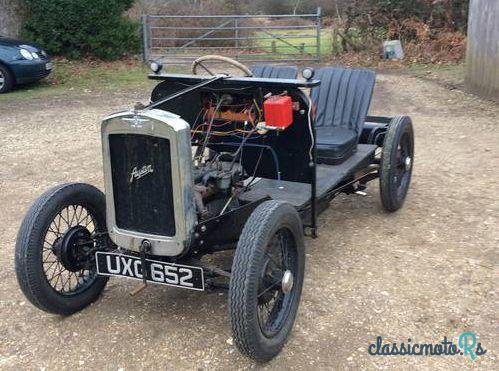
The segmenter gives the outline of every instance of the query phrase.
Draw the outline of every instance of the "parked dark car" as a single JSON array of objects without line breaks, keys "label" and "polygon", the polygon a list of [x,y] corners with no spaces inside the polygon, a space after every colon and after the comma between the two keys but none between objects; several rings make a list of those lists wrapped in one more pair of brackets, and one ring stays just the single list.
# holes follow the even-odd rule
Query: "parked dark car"
[{"label": "parked dark car", "polygon": [[0,36],[0,93],[4,93],[9,91],[16,85],[33,82],[41,79],[49,75],[53,68],[53,64],[45,51],[36,45],[18,40]]}]

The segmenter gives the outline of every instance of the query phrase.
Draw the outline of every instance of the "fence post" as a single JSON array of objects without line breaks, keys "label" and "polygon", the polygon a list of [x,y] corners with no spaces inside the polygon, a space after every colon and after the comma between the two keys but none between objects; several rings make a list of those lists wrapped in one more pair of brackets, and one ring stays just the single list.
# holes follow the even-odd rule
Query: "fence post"
[{"label": "fence post", "polygon": [[234,18],[235,36],[235,47],[238,48],[239,46],[239,37],[238,22],[238,18]]},{"label": "fence post", "polygon": [[149,54],[148,25],[148,16],[146,15],[142,15],[142,26],[143,46],[143,57],[145,63],[149,60]]},{"label": "fence post", "polygon": [[331,45],[332,43],[331,48],[332,54],[335,55],[339,53],[338,41],[338,37],[337,33],[336,26],[333,26],[332,31],[331,29],[332,34],[331,39],[332,37]]},{"label": "fence post", "polygon": [[317,42],[317,61],[320,62],[321,56],[321,49],[320,45],[321,41],[321,16],[322,10],[321,12],[321,7],[318,7],[317,10]]}]

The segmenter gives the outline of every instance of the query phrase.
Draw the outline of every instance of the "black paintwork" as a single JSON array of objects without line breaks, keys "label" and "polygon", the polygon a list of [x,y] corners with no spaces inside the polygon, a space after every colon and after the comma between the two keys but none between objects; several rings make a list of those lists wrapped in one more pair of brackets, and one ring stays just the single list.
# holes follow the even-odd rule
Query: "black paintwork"
[{"label": "black paintwork", "polygon": [[359,138],[359,143],[366,144],[375,144],[379,146],[383,146],[384,137],[387,130],[392,117],[376,116],[367,116],[364,124],[363,129]]},{"label": "black paintwork", "polygon": [[[352,179],[356,172],[365,168],[373,162],[376,146],[370,145],[360,144],[355,154],[339,165],[333,166],[322,164],[317,165],[317,186],[316,184],[317,193],[316,197],[319,199],[325,196],[331,190],[341,185],[343,181]],[[249,202],[257,200],[263,197],[270,196],[272,199],[285,201],[295,206],[299,211],[310,207],[311,194],[309,185],[302,183],[283,181],[279,181],[271,179],[262,179],[257,183],[247,192],[241,194],[240,199],[244,202]]]},{"label": "black paintwork", "polygon": [[191,244],[191,251],[195,253],[201,251],[204,253],[219,250],[224,246],[237,242],[246,221],[257,206],[271,197],[267,196],[245,204],[237,208],[218,216],[211,218],[200,223],[196,226],[195,231],[194,239]]},{"label": "black paintwork", "polygon": [[[242,77],[235,77],[229,76],[222,81],[223,85],[227,88],[233,87],[239,89],[245,87],[267,87],[273,85],[275,85],[298,88],[298,87],[309,88],[320,85],[320,80],[315,79],[311,80],[284,79],[276,78]],[[166,81],[171,82],[175,82],[183,84],[194,84],[211,79],[214,76],[177,74],[148,74],[149,79]]]}]

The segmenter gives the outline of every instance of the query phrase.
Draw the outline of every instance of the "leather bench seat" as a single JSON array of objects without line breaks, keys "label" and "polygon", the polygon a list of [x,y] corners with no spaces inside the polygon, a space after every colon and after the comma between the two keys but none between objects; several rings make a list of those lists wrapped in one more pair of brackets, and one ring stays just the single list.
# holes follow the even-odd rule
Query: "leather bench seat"
[{"label": "leather bench seat", "polygon": [[311,97],[316,107],[317,162],[332,165],[338,165],[350,157],[356,150],[359,137],[363,127],[366,115],[368,111],[374,86],[375,78],[374,72],[368,70],[333,67],[325,67],[317,70],[316,77],[322,81],[319,86],[312,88]]},{"label": "leather bench seat", "polygon": [[334,165],[339,164],[349,157],[355,152],[357,145],[357,139],[358,139],[356,131],[341,127],[316,127],[317,141],[317,162],[330,165]]}]

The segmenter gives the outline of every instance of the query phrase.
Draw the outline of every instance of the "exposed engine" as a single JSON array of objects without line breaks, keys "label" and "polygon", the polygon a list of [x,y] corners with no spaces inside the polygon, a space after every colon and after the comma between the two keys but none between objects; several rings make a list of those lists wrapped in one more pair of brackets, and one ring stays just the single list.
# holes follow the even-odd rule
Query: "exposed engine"
[{"label": "exposed engine", "polygon": [[[284,91],[278,95],[268,94],[264,96],[257,96],[254,90],[250,91],[224,92],[211,90],[201,94],[202,106],[191,126],[191,144],[195,152],[193,156],[193,170],[195,178],[195,193],[198,218],[204,219],[216,216],[239,206],[237,196],[239,192],[254,181],[263,151],[259,151],[256,163],[251,175],[245,172],[242,161],[245,146],[256,145],[247,140],[260,139],[264,140],[268,132],[285,130],[293,123],[293,111],[299,110],[299,105]],[[210,149],[210,145],[224,138],[237,142],[233,151],[217,153]]]},{"label": "exposed engine", "polygon": [[[262,112],[255,99],[251,94],[233,94],[208,92],[203,95],[203,103],[191,130],[191,143],[193,147],[193,159],[194,187],[197,213],[200,219],[207,219],[221,214],[239,206],[237,195],[244,187],[244,182],[250,175],[246,174],[241,163],[243,148],[247,139],[260,137],[263,133],[256,127],[262,119]],[[209,148],[210,140],[215,137],[226,137],[228,136],[237,137],[240,141],[240,145],[235,147],[234,151],[217,153]]]}]

